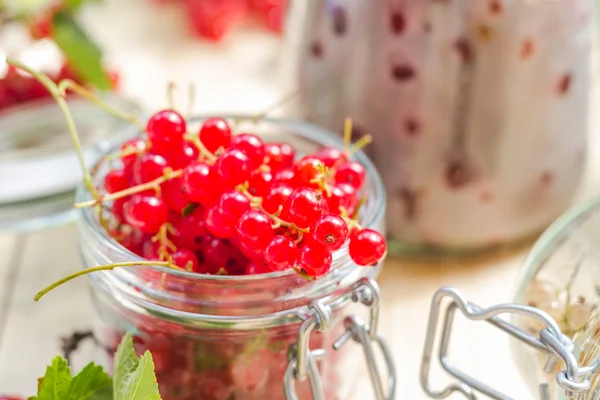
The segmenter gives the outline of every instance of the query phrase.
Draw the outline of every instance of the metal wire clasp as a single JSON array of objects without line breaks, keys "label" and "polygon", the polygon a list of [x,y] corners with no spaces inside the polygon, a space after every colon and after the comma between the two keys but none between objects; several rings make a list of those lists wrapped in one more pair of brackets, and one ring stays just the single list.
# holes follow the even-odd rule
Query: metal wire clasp
[{"label": "metal wire clasp", "polygon": [[[580,399],[579,395],[590,389],[588,377],[600,369],[600,358],[588,367],[579,367],[577,360],[573,353],[573,344],[570,338],[562,334],[557,322],[546,313],[534,307],[512,304],[501,304],[484,309],[466,300],[456,289],[445,287],[437,291],[432,302],[421,366],[421,385],[430,398],[441,399],[448,397],[454,392],[459,392],[469,399],[476,399],[476,391],[498,400],[512,400],[508,396],[481,382],[455,367],[448,358],[448,349],[454,314],[457,308],[470,320],[485,320],[530,346],[549,355],[544,371],[551,372],[559,359],[565,363],[566,369],[557,374],[557,383],[564,389],[569,398]],[[449,385],[441,390],[434,390],[429,381],[429,374],[435,340],[444,298],[450,299],[445,309],[445,316],[441,334],[438,359],[443,369],[459,381]],[[545,328],[540,331],[538,338],[499,318],[499,314],[518,314],[534,318],[545,324]],[[544,383],[540,385],[540,400],[549,400],[548,386]]]},{"label": "metal wire clasp", "polygon": [[[318,369],[317,361],[326,355],[325,349],[310,349],[310,335],[313,330],[326,331],[331,327],[333,311],[340,307],[349,300],[361,303],[369,308],[369,323],[365,324],[361,319],[353,315],[347,316],[344,322],[346,330],[332,345],[334,352],[342,347],[351,339],[358,343],[362,346],[371,379],[376,400],[393,400],[395,396],[395,369],[391,355],[383,338],[377,335],[380,295],[376,282],[368,278],[364,278],[342,291],[319,301],[314,301],[309,304],[310,313],[306,316],[300,328],[297,343],[289,348],[289,362],[284,377],[284,387],[286,398],[290,400],[298,400],[295,388],[295,382],[304,380],[308,378],[313,400],[326,400]],[[387,370],[387,390],[383,390],[382,377],[375,356],[375,343],[384,357]]]}]

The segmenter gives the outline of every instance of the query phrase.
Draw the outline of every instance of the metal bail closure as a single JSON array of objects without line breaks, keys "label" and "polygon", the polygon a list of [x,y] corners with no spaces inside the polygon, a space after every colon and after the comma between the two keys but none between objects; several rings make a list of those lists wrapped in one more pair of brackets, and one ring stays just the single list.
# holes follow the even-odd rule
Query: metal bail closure
[{"label": "metal bail closure", "polygon": [[[568,397],[575,400],[582,399],[581,395],[590,389],[588,377],[596,373],[600,368],[600,359],[595,360],[590,366],[580,367],[573,352],[574,347],[571,339],[563,335],[556,321],[543,311],[533,307],[514,304],[502,304],[483,309],[467,300],[455,289],[446,287],[438,290],[433,299],[430,312],[420,374],[421,384],[424,390],[433,399],[443,399],[458,391],[469,399],[476,399],[476,391],[498,400],[511,400],[513,399],[467,374],[454,366],[449,359],[448,350],[454,315],[457,308],[470,320],[478,321],[485,320],[528,345],[549,355],[544,371],[549,372],[553,370],[558,360],[562,360],[567,368],[556,375],[557,382],[565,391]],[[460,382],[450,384],[441,390],[434,390],[429,381],[429,373],[443,300],[449,298],[446,306],[438,353],[438,359],[443,369]],[[538,338],[499,318],[499,314],[518,314],[536,319],[545,324],[545,328],[540,331]],[[539,389],[540,400],[549,400],[548,384],[542,383]]]},{"label": "metal bail closure", "polygon": [[[362,346],[373,387],[376,400],[393,400],[395,396],[395,369],[392,358],[384,339],[377,335],[380,295],[379,289],[375,281],[368,278],[363,278],[344,290],[333,295],[318,301],[314,301],[309,304],[310,313],[306,315],[299,331],[297,343],[289,348],[289,362],[284,377],[284,389],[287,400],[298,400],[295,388],[295,381],[303,381],[308,378],[313,400],[326,400],[318,368],[317,361],[323,358],[327,352],[323,349],[310,350],[310,335],[313,330],[326,331],[331,328],[333,312],[344,305],[349,301],[359,302],[369,308],[369,323],[365,324],[362,320],[352,314],[344,320],[346,330],[334,343],[332,347],[334,351],[338,350],[342,347],[351,339]],[[381,375],[375,355],[376,346],[382,354],[387,368],[387,391],[383,387]]]}]

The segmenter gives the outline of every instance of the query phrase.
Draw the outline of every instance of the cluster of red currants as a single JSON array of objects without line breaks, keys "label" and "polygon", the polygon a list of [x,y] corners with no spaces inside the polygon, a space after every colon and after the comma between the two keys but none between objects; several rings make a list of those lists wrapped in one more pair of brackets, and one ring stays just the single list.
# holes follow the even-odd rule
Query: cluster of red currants
[{"label": "cluster of red currants", "polygon": [[241,21],[246,17],[250,16],[259,21],[264,27],[273,32],[280,33],[282,29],[286,0],[176,0],[185,4],[190,22],[194,30],[199,36],[209,40],[219,41],[237,25]]},{"label": "cluster of red currants", "polygon": [[[50,93],[39,80],[30,75],[19,73],[16,68],[10,66],[7,71],[4,77],[0,79],[0,110],[7,107],[24,103],[34,100],[51,97]],[[65,63],[59,73],[49,77],[55,82],[59,82],[66,79],[73,80],[79,84],[83,83],[70,69]],[[113,89],[117,87],[118,77],[115,73],[109,73],[110,77],[112,81]]]},{"label": "cluster of red currants", "polygon": [[164,110],[153,115],[148,122],[145,136],[126,142],[121,148],[122,167],[111,170],[105,175],[102,201],[113,200],[111,211],[118,223],[113,235],[128,249],[150,260],[169,261],[181,268],[201,273],[254,274],[293,269],[307,277],[318,277],[328,272],[332,263],[332,253],[348,243],[349,255],[356,264],[364,266],[376,264],[386,253],[386,243],[381,234],[371,229],[362,229],[356,221],[361,202],[358,197],[365,183],[366,173],[364,166],[339,149],[325,148],[296,160],[295,150],[288,143],[264,143],[257,135],[246,133],[234,135],[228,122],[221,118],[206,119],[197,134],[187,133],[186,119],[173,110]]}]

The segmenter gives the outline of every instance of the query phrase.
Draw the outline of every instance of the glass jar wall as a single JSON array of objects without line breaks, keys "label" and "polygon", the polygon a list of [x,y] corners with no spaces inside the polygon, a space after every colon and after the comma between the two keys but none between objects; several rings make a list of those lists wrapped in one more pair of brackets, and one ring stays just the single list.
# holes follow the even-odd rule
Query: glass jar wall
[{"label": "glass jar wall", "polygon": [[343,118],[352,117],[357,136],[369,131],[374,138],[370,153],[387,187],[387,228],[399,251],[462,251],[484,248],[525,238],[541,231],[570,205],[579,183],[585,162],[594,14],[594,1],[492,0],[422,1],[361,0],[335,1],[291,2],[287,32],[286,81],[300,92],[300,101],[290,113],[341,133]]},{"label": "glass jar wall", "polygon": [[[246,276],[207,275],[161,269],[137,268],[98,272],[91,275],[92,295],[98,315],[95,334],[108,354],[112,354],[125,331],[132,331],[138,351],[150,350],[154,357],[161,394],[165,400],[195,399],[216,400],[284,399],[284,376],[288,363],[288,348],[297,342],[300,325],[310,314],[309,303],[338,296],[362,278],[375,278],[381,266],[360,268],[351,262],[347,248],[343,247],[335,253],[331,272],[323,278],[308,282],[292,271]],[[352,302],[349,295],[334,303],[330,328],[322,332],[313,331],[308,345],[312,349],[327,349],[325,358],[319,365],[326,399],[351,399],[363,361],[355,358],[363,354],[359,346],[349,343],[339,351],[332,350],[332,345],[346,329],[344,317],[352,314],[369,316],[367,307]],[[92,210],[81,211],[79,222],[80,246],[84,267],[141,259],[109,238]],[[252,127],[252,131],[262,136],[266,142],[284,140],[294,146],[298,154],[327,145],[341,146],[340,141],[328,132],[308,124],[279,120],[262,120]],[[382,183],[373,166],[363,154],[355,155],[367,168],[366,202],[361,209],[360,220],[364,227],[381,229],[385,210],[385,196]],[[308,382],[295,384],[299,399],[311,398]],[[104,166],[95,178],[100,180],[108,167]],[[82,190],[78,200],[86,200],[89,196]]]}]

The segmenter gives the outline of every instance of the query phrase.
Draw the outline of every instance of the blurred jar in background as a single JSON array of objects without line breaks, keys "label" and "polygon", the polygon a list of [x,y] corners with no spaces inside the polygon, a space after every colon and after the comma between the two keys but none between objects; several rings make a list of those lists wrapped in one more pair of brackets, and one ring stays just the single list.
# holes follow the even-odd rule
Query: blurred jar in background
[{"label": "blurred jar in background", "polygon": [[461,252],[481,249],[526,238],[539,232],[571,204],[585,167],[595,8],[593,0],[402,0],[318,0],[291,2],[287,22],[286,78],[291,87],[300,89],[300,101],[292,114],[341,133],[344,117],[353,118],[355,139],[368,132],[375,138],[369,149],[388,190],[387,230],[396,245],[396,252]]}]

